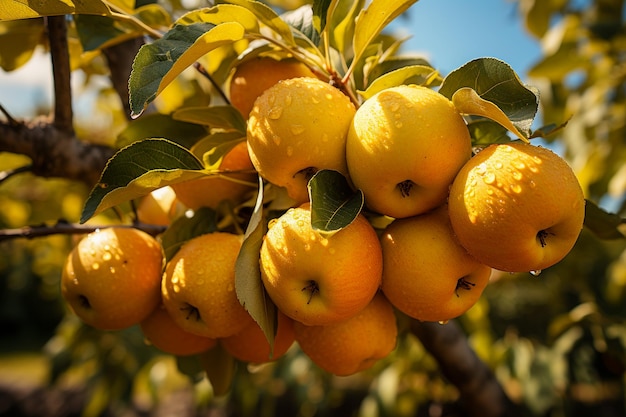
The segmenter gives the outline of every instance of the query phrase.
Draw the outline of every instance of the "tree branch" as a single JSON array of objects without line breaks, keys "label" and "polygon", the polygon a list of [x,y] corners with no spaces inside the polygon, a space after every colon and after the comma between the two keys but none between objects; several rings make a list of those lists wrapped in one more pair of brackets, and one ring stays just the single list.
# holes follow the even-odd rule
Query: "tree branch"
[{"label": "tree branch", "polygon": [[[35,226],[28,226],[20,228],[0,230],[0,242],[7,240],[18,238],[25,238],[29,239],[60,234],[70,235],[83,234],[87,234],[97,230],[112,226],[83,225],[67,223],[68,222],[60,221],[53,225],[48,225],[44,224]],[[130,225],[117,225],[114,227],[123,227],[139,229],[153,236],[155,236],[165,231],[166,226],[141,223]]]},{"label": "tree branch", "polygon": [[81,141],[72,133],[59,129],[46,117],[41,117],[28,122],[15,123],[0,121],[0,152],[8,152],[25,155],[32,159],[32,172],[36,175],[44,177],[61,177],[81,181],[90,186],[96,184],[109,158],[113,156],[114,150],[110,147],[86,143]]},{"label": "tree branch", "polygon": [[466,336],[456,322],[451,321],[444,325],[436,323],[427,323],[414,320],[411,323],[411,333],[418,337],[424,347],[438,362],[441,372],[450,382],[456,386],[460,394],[460,404],[464,409],[468,417],[517,417],[521,415],[520,409],[510,400],[491,371],[477,356],[468,344]]},{"label": "tree branch", "polygon": [[46,18],[50,48],[54,82],[54,94],[55,98],[54,109],[54,126],[59,130],[67,134],[73,134],[73,115],[71,89],[71,71],[67,38],[66,16],[50,16]]}]

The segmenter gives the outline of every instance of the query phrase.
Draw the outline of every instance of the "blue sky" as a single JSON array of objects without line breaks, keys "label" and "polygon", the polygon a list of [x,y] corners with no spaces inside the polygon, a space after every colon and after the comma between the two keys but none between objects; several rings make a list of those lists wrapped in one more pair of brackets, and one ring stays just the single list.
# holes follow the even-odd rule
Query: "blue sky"
[{"label": "blue sky", "polygon": [[397,23],[403,27],[406,34],[413,36],[404,44],[407,51],[426,51],[433,66],[441,71],[444,75],[473,59],[481,57],[493,57],[501,59],[511,65],[522,79],[526,78],[525,73],[540,56],[541,52],[539,43],[526,33],[520,18],[516,14],[516,3],[509,0],[420,0],[409,9],[409,20],[398,19]]},{"label": "blue sky", "polygon": [[[444,75],[473,59],[488,56],[498,58],[510,64],[523,80],[525,73],[540,55],[540,48],[538,42],[526,35],[519,18],[515,17],[516,4],[508,0],[420,0],[409,9],[409,19],[399,18],[392,26],[393,30],[402,27],[402,34],[411,37],[404,45],[405,52],[418,52],[426,54],[431,64]],[[0,70],[0,101],[15,117],[27,117],[34,102],[50,101],[52,93],[51,72],[49,60],[46,56],[38,56],[20,71],[5,73]],[[76,79],[76,84],[79,91],[80,79]]]}]

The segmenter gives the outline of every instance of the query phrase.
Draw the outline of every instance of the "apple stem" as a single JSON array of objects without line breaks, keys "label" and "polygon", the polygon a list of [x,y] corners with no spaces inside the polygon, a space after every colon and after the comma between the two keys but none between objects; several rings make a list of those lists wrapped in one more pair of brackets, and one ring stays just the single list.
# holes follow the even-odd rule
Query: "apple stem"
[{"label": "apple stem", "polygon": [[475,285],[476,284],[466,280],[464,276],[457,281],[457,282],[455,290],[456,296],[459,297],[458,289],[459,290],[460,289],[471,290]]},{"label": "apple stem", "polygon": [[309,297],[307,304],[311,304],[310,303],[312,299],[315,294],[319,293],[319,287],[316,281],[312,280],[310,280],[309,282],[308,280],[308,285],[303,288],[302,289],[303,293],[304,291],[308,291],[310,292]]}]

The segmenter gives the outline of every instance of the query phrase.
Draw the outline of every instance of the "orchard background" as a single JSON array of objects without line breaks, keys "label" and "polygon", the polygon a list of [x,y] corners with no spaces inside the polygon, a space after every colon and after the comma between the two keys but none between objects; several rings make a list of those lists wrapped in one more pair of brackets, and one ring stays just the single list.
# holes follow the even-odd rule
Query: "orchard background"
[{"label": "orchard background", "polygon": [[[626,71],[626,32],[622,0],[576,1],[518,1],[518,17],[542,46],[543,57],[521,76],[540,92],[539,126],[547,126],[536,140],[557,150],[572,164],[588,200],[585,228],[572,252],[564,260],[535,277],[528,274],[502,275],[490,283],[479,303],[466,314],[446,324],[405,322],[395,351],[369,371],[338,379],[319,370],[295,348],[275,363],[252,368],[242,364],[212,372],[210,383],[195,358],[174,359],[145,344],[138,328],[106,333],[85,326],[67,310],[59,295],[59,280],[65,258],[79,236],[98,226],[126,223],[156,234],[163,229],[137,220],[136,205],[126,201],[80,224],[89,195],[114,151],[139,139],[160,137],[188,146],[206,132],[198,124],[175,121],[170,114],[183,107],[208,105],[221,97],[202,70],[223,78],[235,56],[202,62],[207,66],[183,72],[150,103],[144,115],[134,120],[127,89],[132,63],[142,44],[161,36],[186,10],[179,1],[120,1],[52,2],[29,9],[5,3],[0,8],[0,66],[8,73],[25,64],[38,47],[50,53],[55,73],[40,76],[54,78],[54,104],[32,102],[34,118],[19,121],[10,114],[14,98],[0,93],[0,321],[0,415],[142,415],[461,416],[517,415],[524,416],[623,416],[626,412],[626,243],[624,239],[626,180]],[[97,89],[95,113],[87,118],[74,117],[81,94],[90,94]],[[298,10],[292,16],[307,16],[299,1],[272,1],[276,13]],[[85,90],[71,91],[69,75],[85,74]],[[106,75],[111,83],[94,85],[89,82],[93,75]],[[215,387],[225,383],[232,389],[225,395],[215,395]],[[379,37],[386,46],[398,40],[390,33]],[[422,47],[436,60],[437,54],[424,38]],[[316,11],[331,2],[315,2]],[[422,58],[410,56],[407,61],[413,63]]]}]

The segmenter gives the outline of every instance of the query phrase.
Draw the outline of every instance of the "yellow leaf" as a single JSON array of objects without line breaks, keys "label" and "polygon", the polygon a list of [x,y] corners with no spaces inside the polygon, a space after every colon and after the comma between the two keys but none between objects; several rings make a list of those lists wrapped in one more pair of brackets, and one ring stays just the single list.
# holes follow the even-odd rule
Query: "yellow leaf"
[{"label": "yellow leaf", "polygon": [[456,91],[451,98],[454,105],[460,113],[468,115],[473,115],[485,117],[496,122],[520,138],[524,142],[529,143],[529,139],[524,134],[520,132],[506,115],[498,106],[491,102],[483,99],[474,89],[467,87],[463,87]]}]

